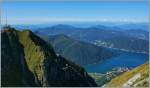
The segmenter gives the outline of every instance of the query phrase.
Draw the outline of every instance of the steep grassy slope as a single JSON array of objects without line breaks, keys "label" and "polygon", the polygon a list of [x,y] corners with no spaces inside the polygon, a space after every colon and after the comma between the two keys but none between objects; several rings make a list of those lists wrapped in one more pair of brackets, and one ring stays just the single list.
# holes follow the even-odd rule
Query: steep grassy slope
[{"label": "steep grassy slope", "polygon": [[8,27],[5,27],[1,34],[2,36],[2,82],[2,86],[97,86],[93,79],[91,78],[83,68],[71,62],[60,56],[57,56],[53,50],[53,48],[48,44],[40,38],[32,33],[32,32],[27,30],[23,31],[16,31],[15,29]]},{"label": "steep grassy slope", "polygon": [[59,54],[66,58],[67,58],[72,61],[78,63],[76,64],[84,65],[91,64],[108,59],[118,54],[112,52],[106,48],[96,46],[92,44],[76,40],[69,37],[65,35],[61,34],[60,35],[50,36],[49,37],[48,41],[51,43],[54,48],[55,51]]},{"label": "steep grassy slope", "polygon": [[17,38],[17,32],[13,29],[9,30],[3,30],[1,34],[1,82],[2,86],[30,86],[28,85],[33,86],[35,85],[33,75],[29,70],[27,67],[26,63],[24,62],[25,60],[24,55],[22,47],[23,49],[23,47],[19,42]]},{"label": "steep grassy slope", "polygon": [[[148,87],[149,83],[149,64],[147,61],[146,63],[140,66],[139,66],[136,68],[130,71],[126,72],[119,76],[113,79],[107,84],[105,85],[108,87],[121,87],[126,85],[126,86],[135,87]],[[135,81],[130,81],[130,82],[128,81],[132,79],[135,79]],[[139,76],[139,77],[136,76],[140,75]],[[130,85],[127,85],[128,83]]]}]

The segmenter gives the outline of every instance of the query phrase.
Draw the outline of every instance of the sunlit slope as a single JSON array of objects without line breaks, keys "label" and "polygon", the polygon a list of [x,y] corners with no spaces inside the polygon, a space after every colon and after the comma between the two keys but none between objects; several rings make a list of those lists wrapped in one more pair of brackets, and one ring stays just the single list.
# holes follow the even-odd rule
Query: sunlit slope
[{"label": "sunlit slope", "polygon": [[111,87],[124,87],[122,86],[127,87],[148,87],[149,85],[149,64],[147,61],[146,63],[139,66],[130,71],[126,72],[119,76],[113,79],[107,84],[104,86]]},{"label": "sunlit slope", "polygon": [[52,86],[79,86],[97,86],[93,79],[91,78],[83,68],[67,60],[61,56],[57,56],[53,50],[53,49],[50,44],[49,44],[33,33],[31,31],[27,30],[22,31],[18,31],[13,28],[9,27],[7,27],[1,32],[2,38],[2,57],[1,61],[2,61],[1,65],[2,67],[1,71],[2,75],[1,74],[2,79],[1,84],[2,82],[2,86]]}]

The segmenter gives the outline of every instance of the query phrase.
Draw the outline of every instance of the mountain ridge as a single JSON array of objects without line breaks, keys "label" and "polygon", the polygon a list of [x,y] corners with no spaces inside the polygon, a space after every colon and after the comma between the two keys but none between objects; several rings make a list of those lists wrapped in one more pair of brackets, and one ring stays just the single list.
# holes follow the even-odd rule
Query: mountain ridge
[{"label": "mountain ridge", "polygon": [[[55,25],[54,29],[52,25],[52,27],[44,28],[40,28],[35,31],[35,33],[40,33],[42,35],[51,36],[60,34],[64,34],[70,37],[71,38],[82,41],[94,44],[97,41],[102,41],[102,43],[108,42],[108,46],[107,47],[117,48],[121,49],[125,49],[131,51],[144,52],[148,53],[148,43],[149,37],[148,37],[149,32],[147,31],[138,29],[134,30],[131,29],[125,30],[118,29],[117,27],[108,27],[102,26],[95,28],[96,27],[80,28],[73,28],[73,29],[68,27],[64,28],[60,28],[62,29],[60,31],[59,25]],[[122,43],[122,39],[119,38],[123,38],[124,43]],[[145,45],[145,47],[141,47],[141,46]],[[99,44],[102,46],[103,46],[103,44]],[[132,41],[136,41],[137,42],[132,42]],[[134,44],[132,43],[136,43],[136,45]],[[129,46],[127,45],[130,44]],[[111,46],[112,45],[114,46]]]},{"label": "mountain ridge", "polygon": [[[149,79],[149,65],[148,67],[149,63],[148,61],[143,64],[135,68],[120,75],[111,80],[110,82],[105,85],[105,87],[148,87],[149,83],[149,80],[146,79]],[[144,80],[146,81],[141,81]]]},{"label": "mountain ridge", "polygon": [[55,52],[59,54],[80,65],[83,65],[92,64],[96,62],[103,61],[104,59],[108,59],[112,57],[113,56],[120,55],[118,54],[113,52],[107,49],[108,48],[99,47],[95,45],[81,41],[74,39],[71,38],[63,34],[58,34],[60,35],[49,36],[48,40],[47,40],[54,48]]},{"label": "mountain ridge", "polygon": [[[61,86],[97,86],[95,82],[87,73],[83,68],[67,60],[61,56],[57,56],[53,50],[53,48],[39,37],[33,34],[35,33],[32,32],[27,30],[23,31],[18,31],[13,28],[8,27],[3,29],[6,29],[1,31],[3,32],[1,33],[2,37],[2,86],[51,86],[56,86],[54,87]],[[16,52],[13,51],[15,50]]]}]

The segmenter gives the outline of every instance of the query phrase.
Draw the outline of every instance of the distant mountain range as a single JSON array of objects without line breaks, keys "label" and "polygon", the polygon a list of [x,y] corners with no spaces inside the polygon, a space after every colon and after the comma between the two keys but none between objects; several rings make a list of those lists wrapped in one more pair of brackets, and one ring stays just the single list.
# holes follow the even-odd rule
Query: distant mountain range
[{"label": "distant mountain range", "polygon": [[134,30],[133,29],[127,30],[122,29],[118,27],[109,27],[101,25],[94,26],[86,28],[80,28],[69,25],[65,25],[59,24],[60,25],[51,26],[53,27],[40,28],[34,32],[39,34],[48,36],[52,35],[63,34],[68,36],[74,39],[82,41],[87,42],[100,46],[108,47],[113,48],[123,49],[125,50],[137,52],[141,52],[148,53],[149,36],[149,32],[147,31],[142,30],[138,29]]},{"label": "distant mountain range", "polygon": [[87,28],[89,27],[101,25],[107,27],[116,28],[116,27],[121,29],[123,30],[127,30],[132,29],[136,30],[138,29],[148,31],[148,23],[144,23],[140,22],[142,23],[128,22],[64,22],[62,23],[58,22],[60,23],[56,22],[54,22],[52,23],[35,24],[26,24],[14,25],[10,25],[20,30],[21,29],[25,29],[23,28],[27,29],[36,30],[38,28],[52,27],[53,25],[62,24],[67,25],[65,24],[69,25],[79,28]]},{"label": "distant mountain range", "polygon": [[74,87],[74,86],[79,87],[83,87],[98,86],[95,82],[87,73],[83,68],[77,65],[72,62],[67,60],[63,57],[60,55],[55,54],[55,53],[51,45],[46,42],[32,32],[28,30],[20,31],[18,31],[13,28],[9,27],[5,27],[4,30],[1,30],[1,57],[1,84],[3,87],[7,87],[11,86],[16,87],[26,87],[31,86],[35,87],[39,86],[50,87]]}]

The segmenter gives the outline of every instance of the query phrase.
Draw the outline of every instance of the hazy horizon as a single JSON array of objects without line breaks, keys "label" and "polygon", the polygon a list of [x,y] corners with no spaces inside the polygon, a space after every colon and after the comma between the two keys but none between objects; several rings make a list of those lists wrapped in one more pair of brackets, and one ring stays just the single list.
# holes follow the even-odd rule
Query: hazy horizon
[{"label": "hazy horizon", "polygon": [[56,23],[75,22],[135,22],[133,23],[140,22],[144,22],[148,23],[148,3],[144,2],[4,2],[2,5],[2,22],[0,23],[5,24],[6,22],[6,13],[7,15],[7,23],[12,25],[13,24],[35,24],[52,23]]}]

